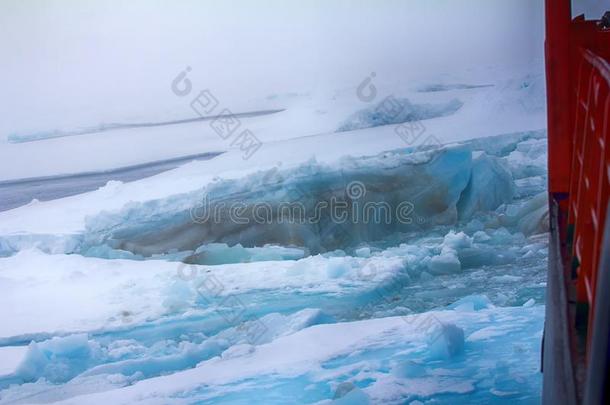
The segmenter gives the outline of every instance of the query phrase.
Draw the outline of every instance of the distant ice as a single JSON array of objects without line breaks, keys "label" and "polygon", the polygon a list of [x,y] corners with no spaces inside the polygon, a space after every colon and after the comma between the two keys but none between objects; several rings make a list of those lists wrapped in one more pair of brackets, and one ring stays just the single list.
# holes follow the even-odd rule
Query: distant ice
[{"label": "distant ice", "polygon": [[386,98],[374,106],[358,111],[348,118],[337,130],[339,132],[356,130],[357,129],[370,128],[384,125],[399,124],[424,120],[450,115],[456,112],[462,107],[463,103],[457,99],[453,99],[447,102],[438,104],[414,104],[409,99],[403,98]]},{"label": "distant ice", "polygon": [[421,86],[416,89],[420,92],[439,92],[455,90],[464,90],[491,87],[494,85],[490,84],[465,84],[461,83],[449,84],[442,84],[438,83],[436,84],[430,84]]}]

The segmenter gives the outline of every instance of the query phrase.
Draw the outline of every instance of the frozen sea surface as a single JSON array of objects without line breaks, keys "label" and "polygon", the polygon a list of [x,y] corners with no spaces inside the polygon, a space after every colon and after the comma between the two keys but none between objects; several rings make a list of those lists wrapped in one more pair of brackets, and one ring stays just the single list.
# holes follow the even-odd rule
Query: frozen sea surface
[{"label": "frozen sea surface", "polygon": [[[539,355],[544,313],[544,297],[547,254],[545,132],[520,133],[421,150],[393,150],[369,156],[345,158],[335,163],[310,161],[291,167],[266,169],[211,181],[202,188],[130,204],[117,209],[86,216],[85,225],[64,233],[4,232],[0,237],[0,316],[8,321],[0,325],[0,355],[11,359],[0,377],[0,403],[229,403],[318,403],[539,403],[540,395]],[[323,199],[345,198],[346,187],[357,181],[365,186],[367,201],[385,201],[393,208],[406,199],[413,204],[412,220],[346,225],[338,230],[323,214],[317,226],[290,223],[270,228],[251,223],[238,228],[221,224],[209,228],[196,221],[202,195],[213,196],[214,201],[240,201],[247,206],[262,202],[301,201],[307,209]],[[109,184],[97,194],[116,195],[122,184]]]},{"label": "frozen sea surface", "polygon": [[[71,195],[47,200],[36,194],[32,183],[9,194],[22,206],[0,212],[0,404],[64,403],[77,404],[381,404],[540,403],[539,366],[547,253],[546,126],[542,3],[525,0],[460,2],[415,1],[356,6],[353,2],[302,2],[267,8],[249,1],[242,4],[126,6],[120,11],[101,3],[35,10],[16,4],[0,14],[10,57],[0,65],[8,80],[2,91],[8,111],[0,122],[0,183],[60,175]],[[117,169],[223,151],[213,159],[194,161],[145,178],[122,177]],[[70,175],[102,172],[103,183],[88,192]],[[319,204],[346,206],[359,220],[347,220]],[[243,144],[242,134],[254,134],[260,143],[254,153]],[[228,205],[238,210],[240,221],[223,216]],[[438,34],[439,26],[452,33],[451,41]],[[208,119],[248,111],[227,120]],[[220,208],[220,222],[208,216]]]}]

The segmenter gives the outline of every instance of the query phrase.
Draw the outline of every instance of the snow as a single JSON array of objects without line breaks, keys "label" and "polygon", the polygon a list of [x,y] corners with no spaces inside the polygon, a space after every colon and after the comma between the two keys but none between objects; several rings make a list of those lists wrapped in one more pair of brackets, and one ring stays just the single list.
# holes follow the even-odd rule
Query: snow
[{"label": "snow", "polygon": [[[0,344],[20,348],[22,353],[0,382],[0,402],[30,397],[41,401],[143,403],[240,401],[253,396],[279,403],[296,397],[305,402],[337,400],[399,403],[449,395],[452,401],[467,398],[489,403],[506,396],[534,402],[539,398],[540,382],[537,363],[543,312],[546,241],[542,222],[547,204],[542,186],[526,196],[503,199],[487,196],[473,207],[468,219],[457,217],[459,203],[472,195],[475,162],[485,160],[483,167],[503,168],[484,172],[487,186],[504,196],[512,193],[515,178],[527,179],[545,174],[544,167],[523,171],[514,150],[532,151],[532,145],[544,144],[544,132],[529,132],[498,138],[478,139],[441,147],[414,151],[392,150],[377,154],[229,172],[200,178],[193,187],[181,176],[213,161],[191,164],[154,177],[129,184],[112,183],[95,192],[2,212],[0,275],[0,317],[11,320],[0,325]],[[200,240],[146,252],[134,249],[138,239],[196,219],[201,187],[217,199],[276,202],[288,198],[298,189],[297,201],[319,200],[326,189],[343,193],[355,179],[365,179],[364,198],[392,202],[407,198],[419,203],[415,211],[429,220],[401,228],[382,223],[352,229],[350,239],[325,240],[323,232],[285,244],[265,244],[257,226],[239,236],[243,244]],[[36,222],[53,207],[60,209],[48,223]],[[177,184],[178,188],[161,190],[149,185]],[[398,180],[410,185],[404,189],[392,187]],[[223,236],[227,228],[216,226],[214,231]],[[345,381],[354,387],[337,389]],[[416,181],[425,172],[426,183]],[[539,158],[531,166],[545,165]],[[26,210],[34,219],[20,216]]]},{"label": "snow", "polygon": [[[312,228],[306,224],[262,223],[250,217],[247,225],[251,236],[247,239],[235,234],[237,228],[220,226],[211,220],[200,224],[193,224],[191,218],[206,197],[213,203],[229,205],[237,200],[251,210],[262,202],[273,205],[297,202],[312,216],[318,201],[328,199],[328,193],[343,193],[350,182],[366,179],[367,193],[361,204],[387,202],[390,212],[397,213],[405,200],[414,206],[406,221],[397,222],[394,215],[391,223],[375,223],[364,229],[360,227],[356,233],[348,228],[353,243],[373,239],[388,232],[402,231],[456,222],[456,214],[462,211],[461,219],[469,219],[476,211],[490,211],[507,204],[514,188],[510,173],[502,167],[497,156],[482,154],[472,164],[472,157],[480,147],[484,149],[504,143],[506,150],[532,138],[539,139],[545,133],[535,132],[504,140],[492,139],[488,144],[468,143],[413,153],[397,150],[361,157],[353,157],[322,161],[317,158],[297,165],[276,165],[251,171],[231,171],[212,176],[213,167],[221,167],[223,156],[204,162],[196,162],[151,178],[128,184],[113,183],[94,192],[23,207],[0,214],[0,233],[6,252],[34,246],[53,252],[86,252],[89,244],[99,250],[99,244],[110,238],[114,240],[112,247],[147,256],[172,250],[195,250],[204,243],[241,244],[247,248],[280,243],[288,238],[315,252],[338,241],[313,239],[310,235]],[[500,219],[511,226],[533,210],[532,218],[521,224],[526,235],[535,232],[544,214],[545,201],[536,198],[520,208],[513,206],[516,216],[508,212]],[[384,191],[398,181],[410,187]],[[156,239],[138,239],[155,228]],[[322,212],[322,226],[332,211],[327,209]],[[160,229],[172,234],[169,246],[165,235]],[[171,227],[179,227],[186,223],[177,234]],[[205,175],[198,175],[201,168],[207,168]],[[487,175],[483,170],[490,165],[492,169]],[[482,159],[487,162],[477,170]]]},{"label": "snow", "polygon": [[[83,135],[15,144],[10,143],[0,144],[0,180],[104,170],[205,152],[231,151],[216,168],[200,167],[198,172],[217,172],[219,167],[236,169],[261,166],[280,162],[301,163],[315,155],[318,160],[335,159],[347,154],[354,156],[374,153],[406,146],[395,131],[397,124],[407,119],[386,120],[388,124],[376,129],[366,127],[382,124],[374,117],[360,117],[366,121],[356,126],[364,129],[348,134],[344,132],[334,133],[353,115],[367,106],[356,97],[356,82],[352,88],[337,96],[303,96],[301,101],[281,112],[266,116],[240,119],[243,127],[251,130],[265,145],[245,163],[242,158],[243,154],[236,145],[219,137],[207,121],[148,128],[120,129]],[[421,121],[428,134],[432,134],[443,143],[495,135],[541,129],[545,126],[544,100],[532,101],[524,106],[519,103],[530,98],[531,88],[522,88],[512,83],[512,79],[496,79],[497,84],[492,87],[436,93],[418,93],[402,85],[378,96],[380,104],[387,98],[399,100],[407,98],[415,105],[454,105],[462,102],[464,106],[449,116]],[[427,118],[429,108],[419,107],[415,114]],[[544,77],[539,75],[531,79],[539,86],[544,86]],[[343,149],[347,138],[351,140],[349,153]],[[329,147],[322,150],[318,148],[321,138]],[[505,105],[505,98],[515,98],[513,104]],[[185,110],[197,116],[186,103]],[[284,146],[287,141],[292,141],[289,151]],[[25,164],[13,165],[12,161],[21,161]],[[390,118],[395,116],[388,111]]]},{"label": "snow", "polygon": [[13,373],[21,362],[26,352],[26,348],[19,346],[4,346],[0,348],[0,358],[2,358],[2,362],[0,365],[0,376],[7,375]]},{"label": "snow", "polygon": [[[15,320],[0,326],[0,340],[5,341],[20,341],[22,336],[35,336],[46,332],[62,334],[130,325],[157,319],[174,309],[177,303],[171,299],[187,300],[189,306],[195,305],[196,289],[207,280],[212,280],[224,287],[216,295],[223,296],[259,289],[314,293],[342,291],[340,287],[368,288],[390,278],[403,269],[402,259],[371,258],[367,259],[312,256],[296,262],[288,261],[251,263],[247,265],[200,266],[160,261],[107,260],[71,255],[49,255],[33,250],[20,252],[14,256],[0,260],[0,276],[4,279],[1,312],[3,317]],[[96,286],[95,291],[88,291],[88,282]],[[44,275],[38,274],[44,267]],[[375,271],[367,270],[372,265]],[[41,317],[36,323],[31,320]],[[360,274],[370,275],[363,278]]]},{"label": "snow", "polygon": [[[397,403],[399,398],[424,399],[441,394],[470,394],[470,400],[487,401],[493,400],[493,390],[506,390],[507,386],[527,379],[536,374],[536,360],[523,356],[524,352],[533,357],[541,342],[530,341],[529,332],[540,338],[543,308],[539,306],[524,310],[509,308],[471,312],[437,311],[428,313],[449,326],[445,334],[450,344],[456,345],[454,356],[429,364],[418,362],[429,355],[436,354],[436,348],[426,346],[427,335],[418,328],[415,316],[382,318],[356,322],[312,326],[255,347],[241,345],[198,364],[196,368],[140,381],[133,385],[100,393],[74,397],[60,403],[95,403],[106,401],[119,404],[134,403],[158,403],[183,400],[216,403],[222,398],[235,401],[253,397],[277,403],[307,397],[313,400],[322,400],[334,381],[348,381],[358,387],[357,396],[372,402]],[[460,341],[460,325],[468,330],[471,336],[475,333],[482,335],[491,317],[498,317],[500,325],[517,325],[527,331],[513,333],[507,343],[494,334],[497,344],[494,349],[463,341],[463,333]],[[375,362],[372,356],[381,348],[393,348],[391,356],[378,361],[395,364],[389,369],[382,365],[380,372],[370,368]],[[270,386],[277,388],[276,394],[265,387],[272,375],[283,375],[284,381]],[[527,397],[521,393],[511,396],[534,402],[539,396],[532,391]],[[489,373],[486,353],[494,356],[497,365]],[[262,386],[250,385],[246,382],[254,377],[262,382]],[[303,385],[312,385],[308,392],[298,392]],[[468,369],[455,368],[468,361]],[[506,379],[509,371],[511,380]],[[352,397],[344,394],[343,399]]]},{"label": "snow", "polygon": [[[197,161],[133,182],[110,181],[95,191],[49,201],[38,201],[0,213],[0,348],[0,403],[132,404],[251,403],[383,404],[540,402],[539,357],[544,315],[548,235],[545,92],[542,59],[542,6],[525,0],[437,4],[419,0],[400,5],[381,2],[372,7],[345,2],[228,7],[125,5],[119,14],[101,4],[79,5],[61,13],[53,7],[35,12],[16,4],[0,15],[0,42],[17,53],[0,67],[2,76],[12,78],[0,103],[10,111],[0,126],[0,181],[103,170],[205,152],[224,152],[208,161]],[[263,145],[249,157],[232,138],[222,139],[207,120],[130,128],[130,124],[197,119],[190,101],[205,88],[220,102],[215,114],[226,108],[235,113],[280,110],[274,113],[240,116],[241,126],[256,135]],[[353,217],[343,223],[333,210],[317,210],[321,203],[346,203]],[[240,219],[209,216],[224,204],[242,209]],[[193,88],[186,98],[174,90],[184,71]],[[284,214],[296,204],[315,220],[301,221]],[[62,43],[57,65],[39,45]],[[89,55],[95,42],[95,63],[74,64],[69,55]],[[21,25],[34,18],[37,29],[22,33]],[[148,28],[132,22],[143,18],[156,24]]]},{"label": "snow", "polygon": [[[88,259],[73,255],[44,255],[37,251],[24,250],[12,257],[1,259],[0,265],[2,313],[3,319],[12,319],[0,326],[0,341],[28,341],[32,336],[102,328],[107,322],[121,324],[128,319],[145,317],[144,310],[148,313],[162,313],[160,291],[150,288],[159,282],[155,282],[156,275],[137,262],[106,261],[98,259]],[[129,272],[123,271],[125,267],[129,267]],[[174,272],[176,266],[171,266]],[[96,288],[91,290],[93,284]]]},{"label": "snow", "polygon": [[[201,266],[156,260],[101,259],[76,255],[46,254],[36,250],[25,250],[0,260],[0,275],[8,293],[0,295],[1,317],[14,320],[1,326],[2,343],[10,345],[31,343],[23,361],[14,373],[0,380],[0,385],[20,383],[3,391],[3,400],[31,394],[40,399],[67,399],[69,403],[108,401],[120,403],[176,400],[182,398],[218,401],[270,394],[242,381],[254,378],[279,390],[268,400],[277,402],[280,391],[289,396],[306,385],[312,385],[309,393],[320,400],[334,396],[327,387],[347,372],[348,380],[359,386],[359,396],[373,402],[400,402],[399,398],[428,398],[445,393],[490,398],[515,383],[491,377],[485,355],[468,344],[483,342],[487,351],[507,344],[497,340],[504,336],[519,347],[519,371],[524,361],[536,363],[544,307],[530,304],[543,293],[538,284],[545,265],[540,266],[540,254],[545,255],[545,244],[537,237],[527,238],[505,231],[464,224],[460,230],[450,229],[439,237],[424,236],[396,246],[388,240],[385,248],[373,243],[364,258],[337,252],[291,260]],[[506,278],[507,269],[499,267],[496,272],[482,263],[483,275],[468,269],[457,280],[453,274],[423,277],[426,259],[449,249],[457,255],[471,249],[495,249],[504,253],[521,282]],[[418,362],[420,368],[368,364],[391,346],[398,357],[390,357],[391,362]],[[238,325],[227,320],[227,298],[235,299],[246,312],[246,320]],[[473,359],[460,375],[446,374],[445,365],[429,361],[458,362],[472,350]],[[539,384],[515,390],[530,399],[538,398]],[[490,274],[503,275],[501,280],[496,277],[497,291],[475,283],[493,280]],[[519,343],[514,341],[526,318],[530,325]],[[493,294],[494,306],[485,295],[462,295],[482,291]],[[519,306],[506,306],[509,292]],[[534,363],[527,370],[530,380],[537,372]],[[517,258],[525,252],[540,252],[531,257]],[[440,313],[434,308],[455,301]],[[458,299],[443,292],[447,288],[456,292]],[[488,235],[475,242],[473,233]],[[504,359],[516,362],[514,351]],[[326,370],[318,378],[311,370]],[[364,356],[364,360],[348,360],[353,356]],[[428,305],[419,308],[422,297]],[[279,373],[282,382],[272,382]],[[465,289],[458,287],[463,283],[471,284]]]}]

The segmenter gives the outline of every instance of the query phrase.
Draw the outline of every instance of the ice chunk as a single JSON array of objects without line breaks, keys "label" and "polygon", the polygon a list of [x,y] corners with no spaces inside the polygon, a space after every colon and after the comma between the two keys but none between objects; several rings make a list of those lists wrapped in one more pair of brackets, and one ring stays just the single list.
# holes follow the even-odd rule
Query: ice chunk
[{"label": "ice chunk", "polygon": [[482,245],[475,246],[477,247],[461,249],[457,254],[463,269],[476,268],[487,265],[494,265],[507,264],[513,262],[516,258],[516,254],[508,250],[499,253],[496,247]]},{"label": "ice chunk", "polygon": [[355,250],[355,252],[356,256],[361,257],[368,257],[371,255],[371,251],[369,247],[363,247]]},{"label": "ice chunk", "polygon": [[505,159],[515,179],[522,179],[546,175],[547,157],[547,139],[544,138],[540,139],[534,139],[526,140],[517,144],[515,150],[508,155]]},{"label": "ice chunk", "polygon": [[345,260],[343,260],[340,258],[330,258],[326,264],[326,271],[329,278],[333,279],[341,277],[345,274],[351,270],[351,266],[348,265]]},{"label": "ice chunk", "polygon": [[[38,246],[46,252],[59,253],[79,253],[96,257],[141,259],[146,257],[179,260],[199,247],[199,252],[187,261],[204,264],[295,259],[307,254],[361,246],[363,242],[376,241],[391,233],[425,229],[440,224],[453,224],[460,217],[472,216],[477,210],[489,210],[509,198],[512,178],[496,157],[483,154],[472,161],[472,144],[458,147],[445,147],[438,150],[411,154],[400,151],[390,151],[376,156],[347,158],[332,164],[322,164],[314,160],[289,168],[264,170],[239,178],[217,179],[201,190],[150,201],[126,204],[120,211],[104,212],[88,217],[85,235],[5,235],[1,243],[0,254],[9,255],[25,247]],[[328,203],[333,198],[346,199],[346,185],[361,181],[366,191],[358,201],[360,208],[367,206],[369,217],[386,218],[373,204],[386,204],[394,214],[403,202],[412,205],[406,221],[398,221],[395,215],[388,222],[376,220],[366,222],[337,224],[326,209],[315,223],[304,220],[282,222],[272,215],[270,224],[255,221],[253,209],[261,204],[269,204],[275,214],[282,203],[300,203],[306,212],[313,215],[320,203]],[[199,208],[204,196],[210,203],[207,212],[236,203],[243,204],[247,223],[200,221]],[[533,223],[543,223],[545,211],[541,209],[522,222],[526,233],[537,232],[526,227]],[[515,226],[523,216],[513,218],[517,213],[503,213],[507,220],[504,226]],[[286,242],[302,248],[281,248],[271,245]],[[473,223],[472,230],[481,230],[482,222]]]},{"label": "ice chunk", "polygon": [[285,260],[296,260],[302,258],[306,255],[306,250],[299,248],[294,248],[271,245],[267,245],[260,247],[244,248],[240,243],[230,247],[227,243],[211,243],[200,246],[194,253],[185,257],[184,262],[206,265],[217,265],[222,264]]},{"label": "ice chunk", "polygon": [[468,248],[472,246],[472,238],[467,235],[463,232],[456,232],[452,230],[444,236],[443,246],[450,248],[454,250],[460,250],[458,249]]},{"label": "ice chunk", "polygon": [[494,378],[493,383],[493,388],[490,390],[493,395],[504,399],[508,399],[512,397],[516,397],[527,388],[528,381],[514,372],[506,361],[499,361],[496,365],[495,369],[492,369],[492,374]]},{"label": "ice chunk", "polygon": [[240,325],[226,329],[215,336],[215,339],[231,342],[233,344],[262,344],[267,343],[281,336],[286,336],[314,325],[334,323],[335,319],[321,310],[317,309],[306,308],[293,314],[288,315],[284,315],[277,313],[268,314],[258,319],[247,320]]},{"label": "ice chunk", "polygon": [[548,232],[548,193],[544,191],[523,203],[508,206],[505,211],[500,217],[501,224],[505,226],[516,226],[526,235],[531,235],[537,233]]},{"label": "ice chunk", "polygon": [[[273,253],[282,258],[297,256],[298,252],[265,250],[252,252],[245,249],[279,243],[305,247],[313,254],[359,245],[363,242],[378,240],[392,233],[428,228],[440,224],[451,224],[457,220],[456,205],[471,176],[472,152],[465,147],[449,147],[410,155],[404,151],[389,152],[378,156],[345,159],[340,162],[340,168],[311,161],[290,169],[262,171],[237,180],[220,180],[199,191],[160,200],[128,205],[118,212],[104,213],[89,218],[82,248],[104,245],[143,256],[199,249],[192,261],[210,263],[247,261],[249,253],[264,258]],[[337,210],[328,208],[341,203],[352,209],[348,221],[337,218]],[[226,219],[229,214],[222,210],[239,203],[241,213],[239,221]],[[352,194],[348,187],[356,183],[362,194]],[[225,216],[218,220],[217,211]]]},{"label": "ice chunk", "polygon": [[422,377],[426,375],[426,368],[424,363],[411,360],[406,361],[398,363],[393,365],[391,369],[391,373],[396,377],[401,378],[415,378]]},{"label": "ice chunk", "polygon": [[442,92],[454,90],[465,90],[483,88],[489,87],[493,87],[493,84],[476,84],[454,83],[449,84],[441,83],[436,83],[432,84],[428,84],[420,86],[417,89],[418,92],[428,93],[429,92]]},{"label": "ice chunk", "polygon": [[20,251],[30,249],[36,249],[50,254],[71,253],[78,252],[82,243],[82,235],[71,235],[25,234],[18,233],[0,236],[0,257],[8,257]]},{"label": "ice chunk", "polygon": [[427,343],[430,357],[434,359],[448,359],[456,356],[462,353],[464,348],[464,332],[462,328],[450,323],[444,324],[444,323],[432,329],[428,336]]},{"label": "ice chunk", "polygon": [[484,154],[473,160],[472,176],[457,205],[459,217],[461,219],[468,219],[472,217],[475,212],[484,211],[491,211],[496,209],[502,204],[512,202],[514,194],[514,185],[511,173],[500,163],[498,159]]},{"label": "ice chunk", "polygon": [[0,238],[0,257],[6,257],[11,256],[16,251],[10,246],[8,241],[1,237]]},{"label": "ice chunk", "polygon": [[475,218],[467,223],[466,226],[465,230],[470,233],[482,231],[485,229],[485,226],[480,220]]},{"label": "ice chunk", "polygon": [[371,403],[369,398],[366,393],[359,389],[360,388],[355,387],[343,396],[337,399],[332,402],[333,404],[344,405],[368,405]]},{"label": "ice chunk", "polygon": [[334,394],[334,399],[338,399],[343,397],[349,393],[351,391],[356,388],[355,385],[349,382],[341,382],[336,388]]},{"label": "ice chunk", "polygon": [[544,233],[549,231],[549,212],[547,204],[541,206],[534,211],[526,215],[519,220],[518,226],[521,231],[526,235],[530,235],[540,233]]},{"label": "ice chunk", "polygon": [[474,233],[473,238],[474,242],[479,243],[481,243],[489,241],[491,238],[486,232],[479,230]]},{"label": "ice chunk", "polygon": [[545,176],[536,176],[534,177],[528,177],[523,179],[519,179],[515,180],[515,184],[516,192],[515,197],[520,199],[534,196],[535,195],[546,189],[547,184],[548,180]]},{"label": "ice chunk", "polygon": [[262,261],[295,260],[301,259],[306,256],[307,252],[301,248],[295,248],[271,245],[266,245],[262,247],[247,248],[247,250],[251,255],[250,260],[251,262]]},{"label": "ice chunk", "polygon": [[225,360],[251,355],[256,351],[254,345],[271,342],[279,337],[288,335],[313,325],[333,322],[333,319],[317,309],[306,309],[291,315],[282,315],[277,313],[269,314],[259,319],[246,320],[238,325],[230,327],[198,344],[187,342],[181,343],[177,349],[168,352],[164,344],[155,356],[148,355],[137,358],[130,358],[110,363],[98,365],[86,371],[83,376],[120,373],[127,375],[141,373],[146,378],[176,370],[192,367],[202,361],[219,355]]},{"label": "ice chunk", "polygon": [[234,246],[230,246],[224,243],[210,243],[197,248],[193,256],[189,257],[188,261],[193,263],[211,265],[246,262],[250,259],[251,255],[247,251],[242,245],[238,244]]},{"label": "ice chunk", "polygon": [[438,117],[450,115],[456,112],[462,107],[463,103],[457,99],[453,99],[447,102],[435,104],[414,104],[409,100],[405,98],[392,98],[388,97],[372,107],[361,110],[355,113],[346,120],[337,130],[337,132],[347,131],[393,124],[398,124],[423,120]]},{"label": "ice chunk", "polygon": [[461,271],[461,264],[455,252],[449,252],[436,256],[432,257],[428,263],[428,270],[431,274],[438,275],[455,273]]},{"label": "ice chunk", "polygon": [[511,332],[511,328],[514,328],[514,326],[492,326],[494,325],[482,328],[472,333],[468,336],[467,341],[472,342],[491,340],[504,336]]},{"label": "ice chunk", "polygon": [[192,305],[195,299],[195,292],[189,283],[180,279],[176,279],[165,291],[165,300],[163,301],[163,305],[169,313],[181,312]]},{"label": "ice chunk", "polygon": [[136,255],[131,252],[119,249],[114,249],[107,245],[100,245],[98,246],[91,246],[82,252],[83,256],[103,258],[104,259],[123,259],[142,260],[144,259],[141,255]]},{"label": "ice chunk", "polygon": [[487,296],[483,295],[473,295],[462,298],[447,307],[459,311],[480,311],[480,310],[493,307],[493,305]]},{"label": "ice chunk", "polygon": [[535,299],[531,298],[530,299],[526,301],[523,305],[523,307],[530,307],[534,305],[535,305]]},{"label": "ice chunk", "polygon": [[238,344],[233,346],[222,352],[221,356],[224,360],[228,359],[244,356],[251,354],[256,350],[255,346],[248,344]]},{"label": "ice chunk", "polygon": [[15,375],[25,381],[34,381],[42,377],[51,382],[59,383],[67,381],[88,368],[99,353],[96,352],[97,348],[96,345],[89,341],[87,334],[77,334],[64,337],[57,337],[41,342],[31,342],[24,358],[16,370]]},{"label": "ice chunk", "polygon": [[472,245],[472,239],[462,232],[456,234],[454,231],[450,231],[444,238],[441,248],[440,254],[431,258],[427,263],[427,267],[429,272],[436,275],[455,273],[461,271],[462,266],[458,254],[457,250],[467,248]]}]

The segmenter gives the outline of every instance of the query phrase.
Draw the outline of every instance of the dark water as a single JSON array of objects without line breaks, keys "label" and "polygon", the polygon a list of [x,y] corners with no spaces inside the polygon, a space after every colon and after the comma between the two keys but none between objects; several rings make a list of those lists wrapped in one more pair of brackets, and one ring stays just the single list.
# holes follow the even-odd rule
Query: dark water
[{"label": "dark water", "polygon": [[93,172],[32,178],[4,181],[0,182],[0,212],[27,204],[33,199],[45,201],[70,196],[94,190],[104,185],[111,180],[127,182],[133,181],[154,175],[177,167],[194,160],[208,160],[223,152],[207,152],[170,159],[119,168],[106,171]]}]

